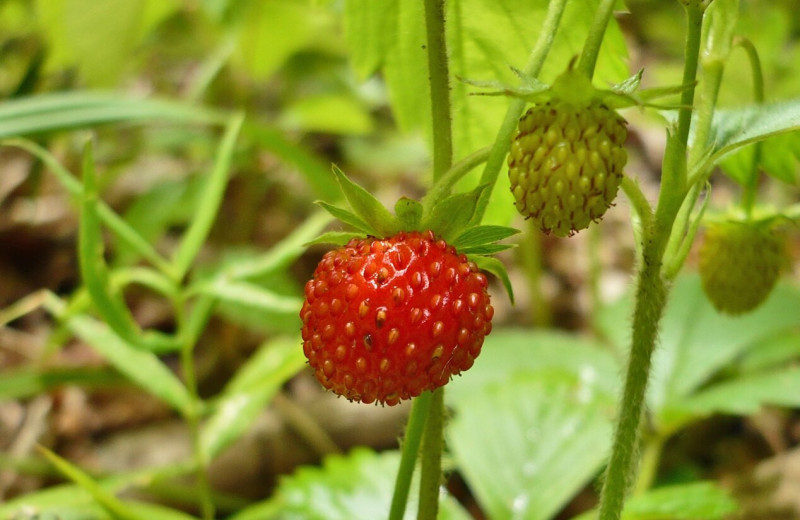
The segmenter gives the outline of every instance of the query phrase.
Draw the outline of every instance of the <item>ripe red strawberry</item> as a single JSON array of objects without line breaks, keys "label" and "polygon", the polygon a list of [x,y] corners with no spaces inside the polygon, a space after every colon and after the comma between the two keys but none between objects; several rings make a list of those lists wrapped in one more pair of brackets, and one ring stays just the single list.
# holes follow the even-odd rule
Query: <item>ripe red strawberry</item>
[{"label": "ripe red strawberry", "polygon": [[518,131],[514,138],[508,160],[511,189],[517,209],[527,218],[531,218],[543,232],[562,237],[571,235],[601,218],[615,198],[623,176],[623,168],[628,157],[624,148],[627,131],[625,119],[599,101],[575,103],[555,99],[533,107],[520,119]]},{"label": "ripe red strawberry", "polygon": [[469,369],[480,352],[485,336],[490,333],[493,314],[486,278],[473,263],[431,232],[415,232],[401,232],[387,239],[368,238],[353,239],[346,245],[327,253],[319,263],[312,279],[305,285],[305,301],[301,310],[303,347],[309,363],[323,386],[348,399],[367,403],[376,402],[391,405],[445,385],[453,375]]},{"label": "ripe red strawberry", "polygon": [[711,223],[706,231],[704,240],[699,249],[699,271],[704,292],[717,310],[730,315],[737,315],[753,310],[766,300],[778,279],[782,268],[786,263],[786,251],[783,236],[770,227],[749,222],[735,221],[724,221]]}]

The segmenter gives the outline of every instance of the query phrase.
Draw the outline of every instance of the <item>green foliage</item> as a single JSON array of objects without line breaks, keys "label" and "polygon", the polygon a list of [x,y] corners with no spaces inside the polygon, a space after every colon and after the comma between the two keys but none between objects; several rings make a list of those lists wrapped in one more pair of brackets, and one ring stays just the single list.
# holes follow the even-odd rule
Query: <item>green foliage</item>
[{"label": "green foliage", "polygon": [[[378,454],[363,448],[353,450],[348,456],[328,456],[320,468],[312,467],[301,468],[292,475],[281,480],[274,498],[264,503],[257,504],[243,510],[229,520],[264,520],[290,518],[314,520],[370,520],[385,517],[390,505],[395,474],[400,461],[399,452],[388,452]],[[440,520],[465,520],[470,517],[452,498],[443,494]],[[415,518],[416,505],[411,501],[405,518]]]}]

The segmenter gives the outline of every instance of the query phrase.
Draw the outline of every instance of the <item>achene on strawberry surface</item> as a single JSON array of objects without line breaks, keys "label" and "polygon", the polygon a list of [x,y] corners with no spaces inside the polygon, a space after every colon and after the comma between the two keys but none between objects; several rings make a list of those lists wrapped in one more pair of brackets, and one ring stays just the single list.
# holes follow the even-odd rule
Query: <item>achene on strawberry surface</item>
[{"label": "achene on strawberry surface", "polygon": [[481,350],[485,336],[491,331],[494,312],[487,289],[487,278],[474,264],[430,231],[425,232],[401,232],[385,240],[372,237],[351,239],[346,245],[325,254],[305,288],[305,300],[301,310],[303,350],[316,376],[323,386],[351,400],[367,403],[375,402],[391,405],[445,385],[452,376],[470,368]]}]

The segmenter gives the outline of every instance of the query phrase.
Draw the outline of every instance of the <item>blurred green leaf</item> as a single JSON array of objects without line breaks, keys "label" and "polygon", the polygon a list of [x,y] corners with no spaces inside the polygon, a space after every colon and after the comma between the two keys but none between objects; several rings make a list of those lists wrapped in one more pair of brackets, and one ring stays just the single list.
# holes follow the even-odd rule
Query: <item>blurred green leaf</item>
[{"label": "blurred green leaf", "polygon": [[[767,174],[786,183],[795,185],[800,184],[800,173],[798,173],[798,161],[800,161],[800,132],[775,135],[760,142],[761,148],[759,166]],[[753,162],[754,145],[747,145],[723,158],[720,164],[724,172],[739,183],[744,184],[749,177]]]},{"label": "blurred green leaf", "polygon": [[[632,496],[626,503],[622,515],[622,520],[720,520],[728,517],[738,509],[737,503],[723,490],[713,483],[709,482],[693,482],[695,483],[673,485],[652,489],[640,495]],[[576,520],[595,520],[597,511],[589,511],[573,519]]]},{"label": "blurred green leaf", "polygon": [[85,315],[77,315],[67,318],[66,325],[74,334],[91,346],[105,358],[123,375],[146,391],[154,395],[181,412],[186,413],[191,405],[191,398],[180,380],[151,352],[139,349],[125,342],[104,324]]},{"label": "blurred green leaf", "polygon": [[146,519],[130,509],[113,494],[98,483],[82,470],[65,459],[62,458],[46,448],[40,447],[40,451],[50,463],[54,465],[59,471],[89,493],[95,501],[111,514],[114,518],[122,520],[146,520]]},{"label": "blurred green leaf", "polygon": [[211,282],[199,284],[193,289],[201,293],[211,295],[223,301],[238,304],[261,312],[265,312],[296,315],[302,304],[302,299],[297,297],[281,295],[261,286],[245,281],[235,281],[218,278]]},{"label": "blurred green leaf", "polygon": [[73,91],[38,95],[0,103],[0,138],[16,137],[60,130],[88,127],[103,124],[124,122],[167,121],[179,123],[206,124],[222,124],[226,118],[224,114],[204,107],[163,99],[142,99],[110,92]]},{"label": "blurred green leaf", "polygon": [[200,440],[202,450],[207,460],[211,460],[245,431],[262,411],[271,398],[278,392],[283,384],[303,367],[305,362],[300,339],[292,337],[273,340],[266,343],[238,370],[236,374],[213,404],[214,412],[203,427]]},{"label": "blurred green leaf", "polygon": [[[749,106],[736,109],[725,109],[715,112],[710,140],[713,146],[712,153],[707,160],[708,165],[713,165],[734,151],[746,145],[774,136],[800,130],[800,98],[781,102]],[[700,166],[700,170],[705,169],[706,164]],[[796,149],[789,152],[796,155]]]},{"label": "blurred green leaf", "polygon": [[239,2],[244,7],[240,13],[241,23],[236,58],[256,79],[264,79],[276,71],[288,59],[297,52],[312,45],[317,45],[324,35],[333,31],[332,21],[327,10],[321,8],[315,2],[292,0],[272,0],[267,2],[261,1]]},{"label": "blurred green leaf", "polygon": [[781,367],[800,359],[800,329],[793,331],[778,331],[776,335],[755,344],[738,360],[737,367],[744,373],[760,370]]},{"label": "blurred green leaf", "polygon": [[45,370],[39,369],[26,369],[0,372],[0,401],[12,399],[22,399],[45,393],[62,386],[69,385],[75,385],[85,388],[104,386],[120,386],[120,377],[117,372],[106,368],[66,368],[64,369]]},{"label": "blurred green leaf", "polygon": [[[301,467],[292,475],[282,479],[273,498],[247,508],[232,516],[228,520],[256,520],[289,519],[320,520],[373,520],[387,517],[391,501],[394,481],[400,458],[399,453],[394,451],[377,454],[365,448],[356,448],[346,456],[336,455],[327,457],[321,467]],[[440,505],[439,520],[466,520],[470,517],[456,501],[443,493]],[[412,496],[404,518],[415,518],[417,506]]]},{"label": "blurred green leaf", "polygon": [[364,135],[373,131],[372,120],[366,108],[355,99],[347,96],[330,94],[303,98],[287,105],[278,120],[281,125],[289,130],[300,130],[308,132],[319,132],[344,135]]},{"label": "blurred green leaf", "polygon": [[[800,305],[800,291],[784,284],[779,284],[765,303],[755,311],[747,315],[734,318],[719,314],[708,302],[702,290],[698,275],[681,276],[676,281],[662,321],[659,348],[655,351],[647,403],[661,426],[669,430],[681,424],[671,424],[672,419],[682,422],[687,418],[683,413],[679,417],[670,415],[670,407],[682,403],[738,358],[770,339],[782,334],[795,333],[800,326],[800,315],[795,311]],[[598,314],[598,326],[620,352],[626,352],[629,342],[629,321],[631,305],[630,298],[607,307]]]},{"label": "blurred green leaf", "polygon": [[670,403],[662,413],[667,416],[673,417],[683,415],[693,419],[717,413],[735,414],[744,416],[756,413],[763,406],[768,405],[792,408],[800,407],[800,367],[788,367],[788,368],[742,375],[717,383],[690,396],[681,401]]},{"label": "blurred green leaf", "polygon": [[206,186],[195,210],[195,216],[182,238],[174,254],[173,261],[175,271],[179,280],[186,274],[207,237],[216,216],[224,195],[237,138],[244,119],[244,114],[239,114],[230,118],[216,154],[213,168],[206,182]]},{"label": "blurred green leaf", "polygon": [[492,518],[548,519],[560,510],[601,468],[610,445],[613,396],[604,392],[596,381],[589,381],[579,373],[570,373],[552,369],[524,372],[518,369],[502,382],[482,385],[466,399],[453,402],[454,416],[447,431],[448,444],[463,475],[487,515]]}]

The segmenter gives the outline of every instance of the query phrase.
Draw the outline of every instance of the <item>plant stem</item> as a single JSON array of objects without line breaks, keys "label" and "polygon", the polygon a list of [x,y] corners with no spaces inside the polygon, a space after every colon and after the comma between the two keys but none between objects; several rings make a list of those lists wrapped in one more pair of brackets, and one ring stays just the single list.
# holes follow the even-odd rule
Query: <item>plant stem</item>
[{"label": "plant stem", "polygon": [[450,89],[449,82],[449,72],[446,43],[444,12],[444,0],[424,0],[427,39],[429,79],[433,128],[433,176],[434,182],[450,168],[453,154],[452,145]]},{"label": "plant stem", "polygon": [[441,469],[441,462],[444,439],[443,438],[444,414],[444,388],[440,387],[434,391],[431,400],[431,404],[423,435],[420,489],[417,520],[436,520],[438,515],[439,495],[442,474]]},{"label": "plant stem", "polygon": [[[481,222],[485,213],[494,186],[497,180],[512,139],[513,134],[517,127],[519,119],[525,106],[525,100],[518,98],[512,98],[492,147],[478,185],[489,184],[489,189],[485,190],[477,205],[472,223],[477,224]],[[560,24],[567,0],[551,0],[537,41],[522,72],[527,76],[534,77],[538,76],[551,47]]]},{"label": "plant stem", "polygon": [[439,178],[421,200],[424,210],[422,211],[426,214],[447,196],[450,192],[455,183],[477,166],[485,162],[489,156],[490,151],[490,147],[485,147],[474,152],[456,163],[443,175]]},{"label": "plant stem", "polygon": [[[654,217],[650,222],[642,221],[642,255],[638,270],[634,309],[632,340],[624,388],[612,444],[612,449],[600,498],[599,520],[620,520],[626,494],[636,472],[638,439],[650,370],[660,322],[666,304],[669,289],[661,271],[664,254],[677,216],[686,197],[687,171],[687,147],[695,88],[689,88],[682,93],[677,134],[668,138],[664,159],[661,189]],[[693,84],[697,73],[704,7],[695,2],[686,3],[687,23],[684,78],[685,84]],[[693,153],[702,152],[708,135],[708,127],[695,132]],[[709,126],[715,98],[703,100],[711,103],[711,107],[703,106],[700,111]],[[634,200],[639,195],[632,192]]]},{"label": "plant stem", "polygon": [[[749,39],[742,37],[735,38],[735,45],[741,47],[746,53],[751,67],[751,71],[753,82],[753,98],[756,104],[762,104],[764,101],[764,82],[761,64],[756,48]],[[744,184],[741,203],[747,216],[750,217],[755,203],[758,183],[759,166],[761,159],[762,145],[761,140],[753,145],[753,154],[749,176]]]},{"label": "plant stem", "polygon": [[678,127],[677,136],[679,141],[687,144],[691,122],[692,108],[699,57],[699,53],[704,9],[695,2],[690,2],[685,5],[687,20],[687,36],[685,45],[684,58],[683,85],[687,88],[682,92],[678,117]]},{"label": "plant stem", "polygon": [[577,67],[577,70],[590,79],[593,77],[596,62],[605,32],[610,20],[616,0],[603,0],[597,10],[591,27],[584,44]]},{"label": "plant stem", "polygon": [[413,400],[412,407],[405,433],[400,464],[396,478],[392,502],[389,516],[389,520],[400,520],[404,517],[410,486],[425,425],[431,406],[433,394],[429,392],[425,392]]},{"label": "plant stem", "polygon": [[603,520],[620,520],[626,493],[635,471],[635,453],[637,449],[638,432],[642,416],[653,351],[655,347],[659,322],[666,302],[667,289],[660,275],[661,267],[661,254],[653,236],[653,228],[644,231],[643,236],[648,237],[644,246],[642,263],[637,281],[632,343],[624,390],[612,446],[612,451],[606,473],[602,491],[598,519]]}]

